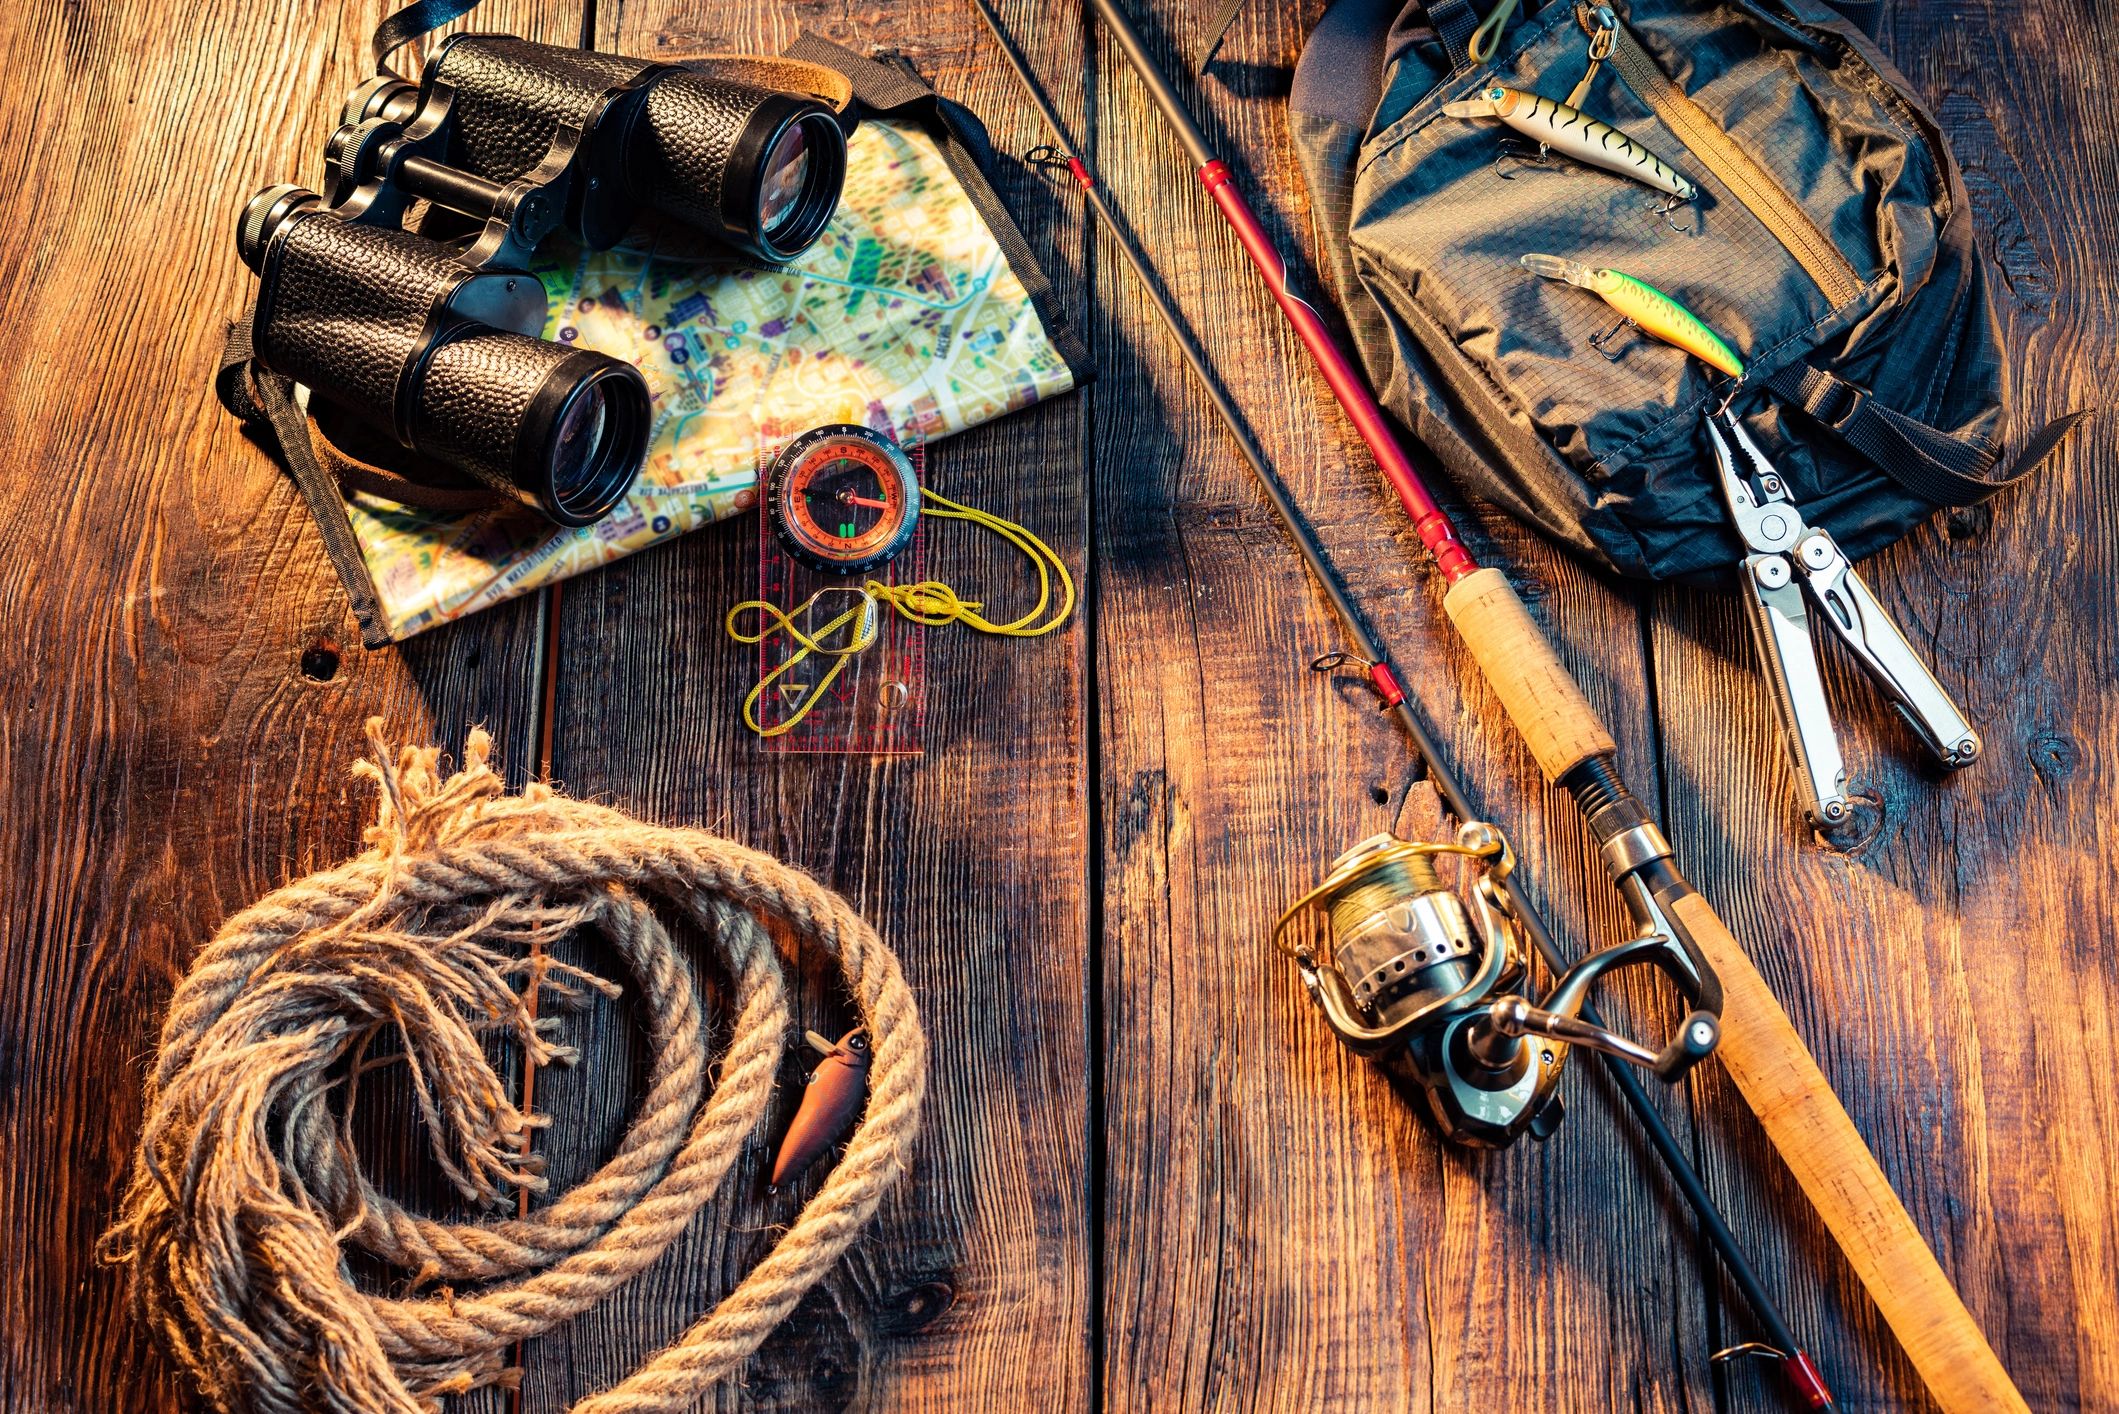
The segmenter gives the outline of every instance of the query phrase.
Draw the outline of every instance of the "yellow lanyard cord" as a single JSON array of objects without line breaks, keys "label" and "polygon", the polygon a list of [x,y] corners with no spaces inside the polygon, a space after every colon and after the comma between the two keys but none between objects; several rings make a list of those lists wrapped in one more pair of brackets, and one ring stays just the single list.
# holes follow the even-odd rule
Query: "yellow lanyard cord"
[{"label": "yellow lanyard cord", "polygon": [[[928,516],[968,521],[996,533],[1019,549],[1036,567],[1040,591],[1032,609],[1008,623],[997,623],[982,615],[983,602],[963,599],[948,585],[935,579],[895,586],[871,578],[859,589],[824,589],[815,594],[794,612],[802,614],[828,593],[857,593],[860,601],[811,634],[797,627],[791,614],[765,600],[750,600],[734,605],[725,619],[726,632],[739,642],[755,645],[776,632],[785,632],[799,647],[751,688],[742,708],[745,724],[761,737],[774,737],[796,728],[825,694],[852,657],[873,644],[880,635],[874,604],[884,602],[909,622],[932,628],[958,621],[979,632],[1010,637],[1034,637],[1052,632],[1067,622],[1076,601],[1076,588],[1064,561],[1043,540],[1021,525],[921,488],[921,510]],[[756,707],[768,686],[813,653],[836,659],[788,718],[770,728],[760,725]],[[866,615],[845,644],[827,647],[830,638],[857,615]],[[756,611],[763,623],[753,634],[738,630],[736,619],[747,610]],[[1060,587],[1059,604],[1052,608],[1052,579],[1056,571]]]},{"label": "yellow lanyard cord", "polygon": [[[1036,566],[1040,591],[1034,607],[1008,624],[996,624],[979,613],[984,603],[962,600],[946,584],[931,580],[909,585],[886,585],[870,579],[867,590],[891,605],[906,619],[930,627],[959,621],[980,632],[1015,637],[1035,637],[1055,630],[1067,620],[1075,603],[1075,585],[1063,561],[1044,541],[1022,526],[995,515],[964,505],[923,487],[920,495],[923,515],[968,521],[992,531],[1016,546]],[[1061,586],[1061,602],[1048,620],[1044,618],[1051,599],[1051,574],[1056,570]]]},{"label": "yellow lanyard cord", "polygon": [[[848,591],[825,589],[812,596],[797,612],[805,612],[824,594],[850,592],[857,594],[857,602],[812,634],[805,633],[787,612],[765,600],[748,600],[733,607],[724,620],[727,633],[738,642],[755,645],[775,632],[785,632],[800,648],[763,677],[749,692],[742,707],[745,724],[761,737],[773,737],[795,728],[825,694],[853,656],[872,644],[880,633],[874,599],[866,590]],[[835,659],[820,681],[810,688],[792,717],[772,728],[762,726],[756,714],[759,700],[774,682],[813,653]],[[736,618],[746,610],[755,610],[766,623],[754,633],[741,632],[736,626]],[[826,645],[828,638],[858,615],[862,619],[847,643],[836,647]]]}]

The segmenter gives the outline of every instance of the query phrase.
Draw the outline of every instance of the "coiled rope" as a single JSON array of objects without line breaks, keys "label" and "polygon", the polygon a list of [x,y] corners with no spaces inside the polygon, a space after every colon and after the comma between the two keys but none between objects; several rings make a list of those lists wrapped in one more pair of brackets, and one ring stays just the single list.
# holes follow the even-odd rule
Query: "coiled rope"
[{"label": "coiled rope", "polygon": [[[714,1193],[765,1115],[789,1020],[784,972],[761,918],[836,958],[873,1044],[867,1107],[841,1161],[775,1247],[718,1306],[619,1384],[574,1406],[585,1414],[679,1410],[738,1368],[853,1241],[907,1163],[926,1082],[926,1039],[895,957],[843,898],[769,856],[701,831],[658,827],[534,784],[512,797],[488,764],[490,738],[472,731],[461,771],[444,777],[434,748],[387,749],[379,719],[367,723],[375,758],[354,767],[380,786],[378,818],[359,857],[276,890],[228,920],[175,991],[147,1088],[146,1120],[128,1189],[101,1252],[129,1269],[133,1308],[209,1399],[223,1410],[408,1414],[436,1408],[441,1396],[508,1379],[503,1352],[581,1313],[654,1262]],[[546,1120],[519,1111],[485,1050],[490,1037],[512,1037],[535,1066],[574,1060],[553,1016],[538,1017],[531,996],[616,987],[544,956],[542,946],[578,931],[603,938],[635,979],[654,1056],[646,1096],[615,1154],[595,1176],[523,1217],[454,1224],[414,1215],[373,1189],[351,1145],[354,1076],[380,1065],[404,1065],[438,1167],[468,1199],[489,1204],[548,1187],[526,1137]],[[653,909],[657,903],[699,927],[732,978],[731,1036],[709,1095],[705,1027],[692,968]],[[345,1266],[349,1247],[411,1274],[413,1295],[390,1297],[360,1289]],[[401,1053],[370,1055],[381,1039],[395,1038]]]}]

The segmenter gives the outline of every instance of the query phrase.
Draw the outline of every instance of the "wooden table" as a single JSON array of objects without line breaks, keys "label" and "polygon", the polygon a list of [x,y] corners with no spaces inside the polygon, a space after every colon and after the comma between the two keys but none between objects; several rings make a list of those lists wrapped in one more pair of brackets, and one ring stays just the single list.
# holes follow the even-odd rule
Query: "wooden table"
[{"label": "wooden table", "polygon": [[[914,1178],[716,1407],[1000,1409],[1750,1409],[1783,1407],[1762,1365],[1709,1366],[1708,1352],[1756,1334],[1599,1076],[1577,1075],[1558,1137],[1487,1157],[1445,1150],[1372,1070],[1334,1046],[1265,936],[1281,905],[1345,844],[1380,828],[1433,829],[1434,809],[1390,725],[1301,666],[1337,636],[1205,403],[1071,191],[1005,158],[995,181],[1090,335],[1100,382],[939,447],[936,479],[1039,530],[1088,572],[1077,625],[1028,645],[934,633],[929,750],[922,760],[764,757],[736,720],[750,659],[717,626],[752,574],[748,527],[705,532],[390,650],[366,654],[294,489],[210,396],[220,328],[250,288],[230,238],[242,199],[269,179],[308,178],[383,4],[31,0],[5,22],[7,139],[0,143],[0,285],[8,342],[0,432],[0,758],[6,874],[0,996],[0,1405],[28,1412],[172,1407],[175,1382],[124,1317],[119,1279],[91,1261],[140,1119],[139,1081],[170,986],[225,913],[354,849],[369,799],[347,774],[366,717],[454,748],[483,721],[517,781],[545,767],[571,791],[730,835],[803,864],[859,903],[903,956],[935,1042],[930,1107]],[[1498,517],[1468,507],[1467,535],[1512,574],[1591,692],[1692,875],[1751,949],[2035,1409],[2119,1408],[2119,928],[2119,607],[2112,439],[2092,424],[2030,484],[1931,523],[1873,562],[1871,580],[1969,706],[1990,747],[1975,770],[1940,780],[1838,652],[1826,678],[1869,801],[1853,841],[1830,846],[1803,830],[1734,598],[1600,580]],[[1014,5],[1021,36],[1310,514],[1406,662],[1417,695],[1525,855],[1535,890],[1579,943],[1622,926],[1573,812],[1544,789],[1443,623],[1415,542],[1154,120],[1142,90],[1070,5]],[[2119,20],[2092,0],[1893,5],[1885,42],[1951,129],[2001,275],[2023,420],[2108,400],[2119,311]],[[968,5],[487,0],[478,25],[646,55],[679,45],[773,50],[805,28],[851,45],[890,44],[985,117],[1003,154],[1043,139]],[[1922,1389],[1726,1080],[1713,1065],[1660,1102],[1850,1410],[1919,1406]],[[607,1384],[730,1287],[793,1209],[763,1193],[760,1152],[675,1255],[591,1317],[528,1348],[524,1408],[547,1411]],[[1188,90],[1279,238],[1315,250],[1280,101],[1314,1],[1297,15],[1252,5],[1215,73]],[[598,1019],[588,1064],[540,1086],[558,1180],[576,1180],[615,1138],[641,1064],[618,1010]],[[952,578],[1006,595],[1016,564],[967,538],[950,544]],[[1190,52],[1203,6],[1134,5],[1162,55]],[[845,1006],[812,975],[803,1019],[829,1031]],[[1611,1003],[1643,1027],[1671,1019],[1645,988]]]}]

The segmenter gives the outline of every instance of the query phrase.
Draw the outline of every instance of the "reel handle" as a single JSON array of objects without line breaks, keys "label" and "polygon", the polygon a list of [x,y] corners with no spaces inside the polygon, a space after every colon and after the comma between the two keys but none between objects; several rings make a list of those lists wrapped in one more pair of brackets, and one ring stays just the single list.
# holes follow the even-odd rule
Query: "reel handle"
[{"label": "reel handle", "polygon": [[1653,1068],[1656,1075],[1665,1082],[1674,1083],[1715,1050],[1720,1040],[1721,1031],[1719,1017],[1712,1012],[1696,1010],[1687,1016],[1675,1035],[1658,1056]]},{"label": "reel handle", "polygon": [[[1719,1018],[1704,1009],[1691,1012],[1664,1049],[1658,1053],[1623,1035],[1575,1016],[1535,1007],[1523,998],[1511,996],[1496,1000],[1487,1010],[1488,1035],[1512,1038],[1538,1034],[1618,1058],[1652,1071],[1659,1079],[1672,1084],[1714,1051],[1720,1036]],[[1470,1042],[1475,1054],[1482,1052],[1480,1036]]]}]

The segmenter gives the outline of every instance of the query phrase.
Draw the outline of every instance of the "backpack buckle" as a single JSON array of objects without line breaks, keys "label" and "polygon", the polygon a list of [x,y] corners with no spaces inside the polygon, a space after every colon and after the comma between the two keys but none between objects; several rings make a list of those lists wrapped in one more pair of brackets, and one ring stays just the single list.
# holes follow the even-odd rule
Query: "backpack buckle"
[{"label": "backpack buckle", "polygon": [[1844,434],[1864,410],[1870,396],[1864,389],[1845,380],[1827,376],[1817,396],[1806,409],[1811,416],[1831,428],[1834,432]]}]

